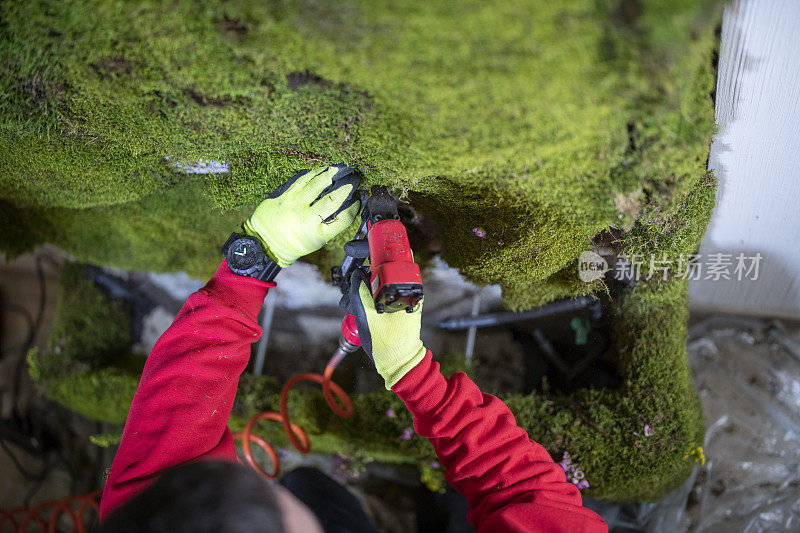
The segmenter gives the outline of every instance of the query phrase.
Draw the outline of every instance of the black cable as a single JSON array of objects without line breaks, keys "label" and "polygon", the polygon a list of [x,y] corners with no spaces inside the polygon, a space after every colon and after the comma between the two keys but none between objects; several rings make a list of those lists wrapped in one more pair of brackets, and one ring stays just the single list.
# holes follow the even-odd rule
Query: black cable
[{"label": "black cable", "polygon": [[[37,276],[39,284],[39,299],[38,308],[35,319],[25,307],[13,302],[4,302],[7,310],[18,312],[28,324],[28,334],[20,356],[15,367],[11,390],[12,413],[17,420],[23,419],[19,412],[19,397],[23,370],[27,362],[27,355],[34,346],[43,321],[47,295],[46,281],[42,264],[42,256],[37,256],[36,261]],[[40,489],[51,470],[51,461],[48,453],[44,454],[41,470],[37,475],[24,468],[22,464],[3,439],[0,439],[0,446],[6,453],[22,477],[33,483],[24,498],[24,506],[29,508],[31,499]],[[70,471],[71,477],[74,477],[74,472]],[[49,258],[57,266],[56,262]]]},{"label": "black cable", "polygon": [[34,474],[28,471],[21,463],[15,454],[2,439],[0,442],[0,446],[6,453],[22,477],[33,484],[24,497],[23,504],[24,507],[30,507],[31,500],[35,494],[41,487],[45,479],[49,476],[50,470],[50,463],[49,454],[44,456],[41,470],[38,474]]},{"label": "black cable", "polygon": [[23,370],[27,362],[27,354],[33,347],[37,336],[40,330],[43,318],[47,292],[46,285],[41,256],[37,256],[36,261],[37,273],[39,284],[39,305],[35,320],[26,345],[21,356],[18,360],[14,371],[14,375],[12,383],[12,410],[15,415],[21,418],[18,409],[18,402]]},{"label": "black cable", "polygon": [[40,478],[36,480],[31,488],[27,492],[23,500],[23,504],[25,508],[31,508],[31,501],[35,495],[41,488],[51,472],[50,457],[48,453],[44,457],[42,468],[43,474]]},{"label": "black cable", "polygon": [[10,458],[12,462],[23,477],[30,481],[34,481],[38,479],[42,476],[42,473],[34,474],[28,471],[21,463],[13,452],[8,446],[4,440],[0,440],[0,445]]},{"label": "black cable", "polygon": [[[36,265],[39,284],[39,304],[35,319],[25,307],[15,303],[6,303],[9,309],[20,313],[27,323],[29,332],[22,353],[17,363],[12,384],[12,412],[17,420],[22,421],[18,408],[20,390],[23,370],[27,363],[27,353],[34,347],[37,336],[41,329],[44,317],[44,313],[47,297],[47,288],[44,270],[42,265],[44,260],[50,261],[56,269],[60,269],[61,265],[50,257],[45,255],[36,257]],[[41,471],[37,474],[27,471],[11,450],[0,436],[0,446],[8,455],[22,476],[33,484],[27,492],[24,499],[24,506],[29,508],[31,500],[40,489],[52,471],[52,451],[44,450]],[[64,467],[70,478],[71,492],[76,493],[78,489],[79,479],[76,465],[69,459],[67,447],[62,444],[55,451],[55,457]],[[27,433],[30,429],[29,424],[22,424],[29,427]]]},{"label": "black cable", "polygon": [[[26,346],[30,345],[35,334],[35,322],[29,311],[24,307],[18,304],[11,302],[4,302],[5,306],[5,311],[11,311],[19,313],[26,322],[28,329],[28,333],[26,336],[26,340],[23,346],[28,347]],[[0,359],[2,359],[1,355]]]}]

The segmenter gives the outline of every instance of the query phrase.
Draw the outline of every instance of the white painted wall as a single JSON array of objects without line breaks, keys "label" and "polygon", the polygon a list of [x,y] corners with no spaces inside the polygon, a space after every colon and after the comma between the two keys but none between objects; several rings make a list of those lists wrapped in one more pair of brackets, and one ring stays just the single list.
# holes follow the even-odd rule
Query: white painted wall
[{"label": "white painted wall", "polygon": [[733,254],[734,259],[741,251],[750,256],[758,252],[763,256],[758,279],[754,281],[716,281],[703,279],[689,283],[693,308],[714,309],[756,315],[769,315],[800,318],[800,0],[753,0],[728,3],[724,13],[716,98],[716,116],[718,130],[711,147],[709,166],[719,178],[718,204],[700,249],[704,261],[713,253]]}]

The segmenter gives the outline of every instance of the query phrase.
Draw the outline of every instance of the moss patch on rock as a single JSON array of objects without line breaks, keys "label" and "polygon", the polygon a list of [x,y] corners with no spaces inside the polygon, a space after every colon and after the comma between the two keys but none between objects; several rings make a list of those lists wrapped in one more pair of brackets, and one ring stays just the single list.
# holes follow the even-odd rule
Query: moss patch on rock
[{"label": "moss patch on rock", "polygon": [[[459,2],[381,1],[250,2],[245,0],[116,2],[44,0],[0,3],[0,181],[0,248],[15,254],[50,240],[82,260],[132,269],[183,270],[205,278],[219,261],[219,247],[261,198],[298,169],[345,161],[357,166],[366,178],[363,186],[387,184],[435,224],[444,259],[477,283],[500,283],[506,306],[516,310],[605,287],[580,283],[576,275],[577,255],[610,234],[618,252],[673,258],[695,251],[713,208],[715,181],[705,168],[713,127],[714,50],[721,3],[712,0],[521,2],[503,0]],[[568,397],[537,395],[504,397],[522,425],[558,459],[566,450],[586,473],[595,497],[652,500],[678,484],[691,468],[690,450],[702,442],[702,417],[686,365],[686,282],[679,280],[643,282],[617,302],[616,335],[624,384],[620,390],[584,389]],[[122,423],[139,376],[112,336],[104,347],[64,334],[44,355],[31,357],[31,369],[50,397],[93,418]],[[411,420],[393,395],[383,392],[356,396],[356,418],[344,420],[332,416],[318,391],[293,393],[290,408],[320,451],[352,450],[362,457],[419,464],[429,482],[438,475],[428,467],[433,451],[423,438],[398,439]],[[231,425],[240,426],[254,411],[277,406],[277,382],[244,378]],[[353,231],[346,231],[313,258],[326,272]],[[186,167],[198,159],[225,161],[227,173],[188,175]],[[63,316],[63,333],[90,334],[93,326]],[[96,308],[91,299],[62,306],[64,313]],[[127,325],[119,313],[80,312],[104,320]],[[280,429],[266,427],[275,442],[281,443]]]},{"label": "moss patch on rock", "polygon": [[[365,187],[380,182],[411,196],[422,214],[438,221],[445,259],[479,283],[501,283],[509,308],[524,308],[582,288],[550,282],[554,274],[570,266],[596,235],[612,226],[656,231],[674,216],[678,202],[702,180],[714,122],[712,110],[714,30],[720,12],[717,1],[641,2],[637,0],[518,3],[510,0],[474,1],[457,5],[414,1],[258,2],[235,0],[118,3],[107,1],[4,2],[0,9],[0,199],[25,211],[21,220],[41,220],[37,238],[55,242],[80,258],[125,267],[207,273],[218,256],[219,237],[236,226],[252,206],[297,169],[348,160],[366,175]],[[225,161],[231,172],[198,176],[180,170],[199,159]],[[0,246],[16,253],[32,243],[10,229]],[[654,249],[681,252],[685,242],[666,238]],[[340,254],[338,239],[318,258],[330,264]],[[705,222],[699,217],[686,219],[688,233],[702,232]],[[469,229],[486,225],[490,236],[481,243]],[[206,223],[211,227],[205,238],[196,234]]]},{"label": "moss patch on rock", "polygon": [[130,320],[126,303],[119,299],[112,299],[103,294],[83,272],[79,265],[67,263],[61,274],[56,316],[48,346],[41,354],[34,350],[28,354],[29,372],[48,398],[88,418],[105,422],[118,423],[124,422],[139,380],[144,358],[130,353]]}]

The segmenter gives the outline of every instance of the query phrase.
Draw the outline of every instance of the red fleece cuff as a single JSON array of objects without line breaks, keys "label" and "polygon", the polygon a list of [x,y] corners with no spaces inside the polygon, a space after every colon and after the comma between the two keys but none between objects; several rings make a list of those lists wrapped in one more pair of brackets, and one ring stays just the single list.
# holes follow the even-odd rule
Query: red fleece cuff
[{"label": "red fleece cuff", "polygon": [[392,389],[404,402],[409,410],[416,415],[437,410],[441,405],[446,393],[448,382],[441,373],[439,363],[432,360],[432,352],[428,350],[421,361],[396,383]]},{"label": "red fleece cuff", "polygon": [[224,258],[214,275],[201,291],[216,299],[227,306],[239,309],[254,320],[262,306],[269,289],[277,285],[274,281],[267,282],[246,276],[242,276],[234,273],[230,270]]}]

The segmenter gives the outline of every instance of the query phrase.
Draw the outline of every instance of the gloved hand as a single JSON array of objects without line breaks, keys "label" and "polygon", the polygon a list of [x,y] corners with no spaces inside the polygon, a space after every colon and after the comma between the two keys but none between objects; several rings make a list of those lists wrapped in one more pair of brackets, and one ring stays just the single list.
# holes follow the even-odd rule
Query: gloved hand
[{"label": "gloved hand", "polygon": [[400,312],[378,314],[375,309],[374,300],[369,289],[369,276],[362,268],[352,272],[349,292],[342,297],[339,305],[355,317],[362,348],[372,359],[379,374],[384,378],[386,388],[390,389],[408,372],[422,360],[427,351],[420,338],[422,306],[422,300],[412,313]]},{"label": "gloved hand", "polygon": [[360,202],[357,190],[360,183],[360,176],[354,168],[344,165],[336,165],[321,169],[308,170],[297,173],[276,189],[258,206],[254,213],[243,225],[246,233],[257,238],[264,244],[267,255],[281,267],[286,267],[300,257],[320,249],[326,242],[346,229],[360,212]]}]

